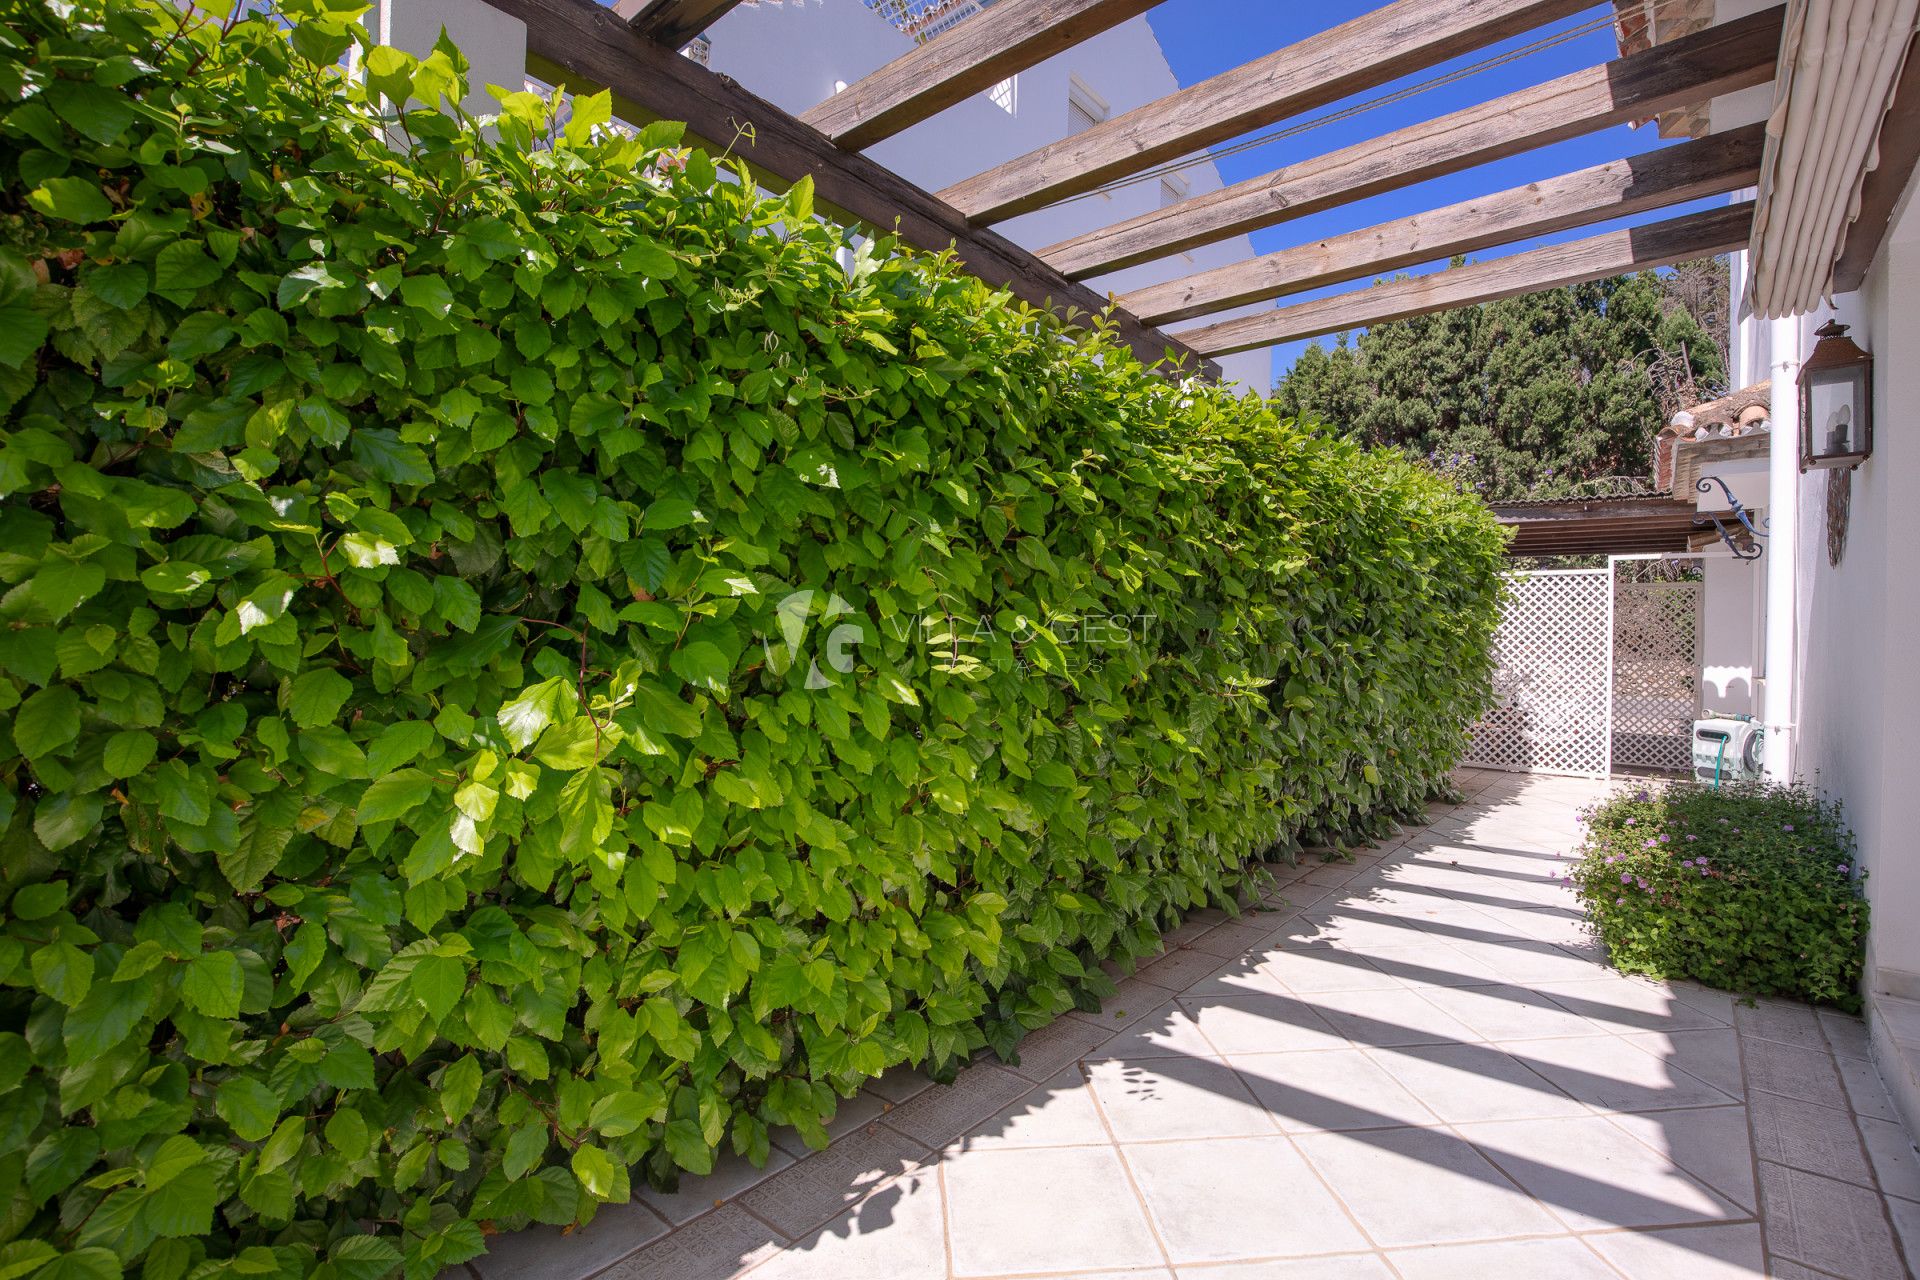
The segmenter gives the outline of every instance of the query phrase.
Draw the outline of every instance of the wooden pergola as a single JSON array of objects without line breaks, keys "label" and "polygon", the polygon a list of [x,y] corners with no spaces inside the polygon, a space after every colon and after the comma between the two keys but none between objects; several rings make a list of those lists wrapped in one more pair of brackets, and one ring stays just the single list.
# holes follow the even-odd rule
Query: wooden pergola
[{"label": "wooden pergola", "polygon": [[[589,0],[485,0],[526,23],[529,74],[576,91],[610,88],[622,118],[685,120],[693,139],[743,158],[772,190],[810,175],[823,212],[927,250],[951,249],[974,274],[1036,305],[1112,314],[1120,336],[1149,364],[1170,356],[1184,368],[1211,368],[1211,357],[1717,254],[1747,245],[1754,205],[1732,204],[1225,319],[1206,323],[1209,314],[1655,210],[1755,185],[1766,143],[1760,124],[1701,137],[1108,298],[1081,283],[1090,277],[1630,121],[1702,118],[1711,99],[1773,79],[1786,6],[1661,40],[1624,39],[1620,57],[1029,252],[992,229],[1005,219],[1118,181],[1594,7],[1595,0],[1400,0],[931,193],[862,154],[870,146],[1153,6],[1154,0],[1000,0],[797,117],[678,53],[682,45],[742,0],[624,0],[613,10]],[[1920,147],[1895,148],[1878,185],[1903,188]],[[1884,231],[1891,204],[1848,253],[1870,257]],[[1620,0],[1623,33],[1641,0]]]}]

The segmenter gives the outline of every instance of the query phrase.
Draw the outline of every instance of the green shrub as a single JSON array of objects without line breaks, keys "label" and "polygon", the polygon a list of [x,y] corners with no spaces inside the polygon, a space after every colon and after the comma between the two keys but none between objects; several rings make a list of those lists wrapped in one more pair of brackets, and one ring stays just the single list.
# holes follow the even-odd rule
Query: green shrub
[{"label": "green shrub", "polygon": [[[493,127],[417,104],[398,121],[337,72],[352,16],[319,0],[213,25],[154,0],[15,7],[0,30],[0,583],[0,896],[0,1275],[45,1280],[119,1276],[430,1275],[483,1249],[482,1223],[568,1222],[731,1148],[761,1159],[776,1124],[821,1142],[838,1096],[900,1061],[942,1073],[1112,989],[1098,963],[1142,955],[1182,910],[1232,899],[1262,858],[1412,813],[1453,762],[1485,694],[1502,537],[1486,511],[1419,468],[1280,423],[1262,403],[1153,376],[1099,329],[1071,330],[964,276],[953,262],[851,237],[811,217],[808,187],[769,199],[678,144],[674,125],[610,135],[605,95],[553,105],[512,92]],[[365,54],[372,85],[393,97],[460,98],[458,52]]]},{"label": "green shrub", "polygon": [[1857,1011],[1868,914],[1853,838],[1836,807],[1804,788],[1733,784],[1718,790],[1691,784],[1620,791],[1587,815],[1586,835],[1571,877],[1614,964],[1623,970],[1665,978],[1690,978],[1715,987],[1746,993],[1795,996]]}]

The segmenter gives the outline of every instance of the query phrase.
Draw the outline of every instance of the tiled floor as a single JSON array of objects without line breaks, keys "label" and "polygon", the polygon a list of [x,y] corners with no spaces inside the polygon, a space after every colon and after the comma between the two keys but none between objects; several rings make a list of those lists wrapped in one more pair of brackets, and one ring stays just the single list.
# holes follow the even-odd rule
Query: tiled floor
[{"label": "tiled floor", "polygon": [[1019,1065],[980,1062],[946,1088],[896,1071],[844,1106],[833,1146],[820,1154],[788,1141],[765,1171],[732,1165],[667,1197],[646,1193],[567,1237],[547,1229],[499,1239],[474,1269],[482,1280],[907,1280],[1055,1276],[1094,1280],[1371,1280],[1788,1277],[1896,1278],[1908,1274],[1900,1243],[1920,1258],[1920,1159],[1889,1105],[1857,1020],[1785,1002],[1742,1003],[1704,988],[1627,979],[1610,971],[1585,933],[1556,861],[1577,840],[1576,809],[1600,792],[1597,783],[1471,772],[1459,778],[1469,802],[1352,863],[1302,865],[1253,916],[1194,919],[1097,1014],[1071,1015],[1027,1038]]}]

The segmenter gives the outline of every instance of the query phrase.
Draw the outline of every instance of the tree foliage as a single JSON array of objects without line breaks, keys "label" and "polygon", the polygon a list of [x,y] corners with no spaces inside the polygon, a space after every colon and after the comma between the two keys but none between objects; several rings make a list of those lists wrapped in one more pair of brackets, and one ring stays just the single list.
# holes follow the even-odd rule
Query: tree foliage
[{"label": "tree foliage", "polygon": [[1275,390],[1276,405],[1287,415],[1317,419],[1372,445],[1402,447],[1446,469],[1489,499],[1562,495],[1587,479],[1650,475],[1652,438],[1675,410],[1724,391],[1724,354],[1718,334],[1724,328],[1725,264],[1709,259],[1666,274],[1650,271],[1374,326],[1355,339],[1343,333],[1332,348],[1308,346]]},{"label": "tree foliage", "polygon": [[1502,538],[1484,510],[1420,467],[1294,428],[1263,405],[1147,372],[1101,328],[1068,329],[934,259],[814,219],[807,184],[770,199],[659,124],[634,137],[610,128],[606,95],[557,104],[503,90],[497,117],[465,117],[459,53],[362,49],[370,93],[340,73],[358,9],[312,0],[215,24],[160,0],[17,8],[0,28],[0,584],[0,1274],[17,1279],[432,1275],[483,1250],[486,1228],[572,1222],[730,1149],[764,1159],[772,1125],[822,1143],[838,1097],[902,1061],[943,1073],[1113,989],[1099,964],[1144,955],[1184,909],[1233,899],[1260,859],[1412,812],[1456,759],[1485,694]]}]

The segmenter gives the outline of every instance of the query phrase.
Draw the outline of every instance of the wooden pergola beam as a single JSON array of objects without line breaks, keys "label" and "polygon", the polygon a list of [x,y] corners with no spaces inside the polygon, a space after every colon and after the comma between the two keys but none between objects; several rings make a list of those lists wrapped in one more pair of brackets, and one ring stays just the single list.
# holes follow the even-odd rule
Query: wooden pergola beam
[{"label": "wooden pergola beam", "polygon": [[1428,121],[1071,238],[1040,250],[1040,256],[1072,278],[1083,279],[1492,161],[1768,81],[1775,67],[1784,14],[1783,5]]},{"label": "wooden pergola beam", "polygon": [[1848,227],[1842,251],[1834,267],[1832,290],[1837,293],[1859,289],[1884,239],[1900,199],[1920,160],[1920,35],[1910,43],[1892,101],[1876,140],[1878,164],[1868,173],[1862,186],[1858,216]]},{"label": "wooden pergola beam", "polygon": [[[616,115],[635,122],[665,119],[686,122],[691,141],[744,160],[762,184],[777,190],[806,176],[814,179],[816,206],[837,218],[928,251],[952,250],[972,274],[1037,306],[1093,314],[1108,312],[1110,300],[1065,277],[1005,237],[972,226],[952,207],[873,160],[835,147],[828,139],[787,112],[660,44],[638,35],[615,12],[589,0],[485,0],[489,5],[526,23],[529,73],[575,92],[611,89]],[[1120,310],[1113,311],[1117,335],[1148,365],[1170,356],[1187,369],[1218,376],[1218,367],[1202,361],[1182,343]]]},{"label": "wooden pergola beam", "polygon": [[1182,331],[1175,335],[1206,356],[1220,356],[1506,298],[1718,254],[1744,247],[1750,238],[1753,202],[1746,202],[1412,277],[1402,277],[1362,289]]},{"label": "wooden pergola beam", "polygon": [[802,114],[801,119],[846,149],[863,150],[1009,77],[1153,7],[1159,0],[1004,0],[908,52]]},{"label": "wooden pergola beam", "polygon": [[677,51],[738,5],[743,0],[620,0],[613,8],[637,34]]},{"label": "wooden pergola beam", "polygon": [[1147,323],[1162,325],[1249,303],[1288,295],[1733,191],[1757,183],[1764,143],[1764,125],[1759,123],[1582,170],[1133,291],[1118,298],[1121,305]]},{"label": "wooden pergola beam", "polygon": [[1005,163],[937,193],[977,223],[992,223],[1095,188],[1102,184],[1353,94],[1592,6],[1590,0],[1401,0]]}]

